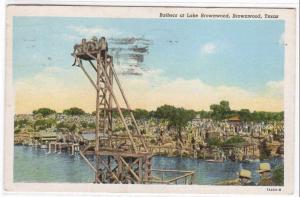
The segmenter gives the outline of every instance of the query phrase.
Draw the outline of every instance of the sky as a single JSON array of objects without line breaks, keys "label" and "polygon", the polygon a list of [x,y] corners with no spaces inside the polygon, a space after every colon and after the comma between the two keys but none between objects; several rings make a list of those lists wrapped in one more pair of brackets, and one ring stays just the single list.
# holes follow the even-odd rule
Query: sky
[{"label": "sky", "polygon": [[95,91],[79,67],[72,67],[74,58],[70,55],[73,51],[73,45],[80,42],[82,38],[106,36],[109,46],[109,53],[114,56],[114,65],[124,88],[129,101],[133,108],[143,108],[149,110],[154,110],[159,106],[166,104],[197,110],[208,110],[210,105],[225,100],[229,101],[232,109],[239,109],[246,108],[252,111],[283,111],[284,47],[284,21],[242,20],[154,19],[130,19],[47,17],[14,17],[13,30],[13,76],[15,88],[15,107],[16,113],[29,113],[33,110],[42,107],[49,107],[58,111],[74,106],[82,108],[88,112],[95,111]]}]

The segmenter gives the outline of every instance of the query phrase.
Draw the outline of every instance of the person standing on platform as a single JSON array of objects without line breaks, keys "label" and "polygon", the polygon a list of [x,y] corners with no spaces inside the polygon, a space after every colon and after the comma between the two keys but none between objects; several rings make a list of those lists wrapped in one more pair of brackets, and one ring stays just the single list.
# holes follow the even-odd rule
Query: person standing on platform
[{"label": "person standing on platform", "polygon": [[105,37],[101,37],[99,45],[100,47],[100,53],[101,59],[105,61],[107,56],[108,48],[108,43],[106,41]]}]

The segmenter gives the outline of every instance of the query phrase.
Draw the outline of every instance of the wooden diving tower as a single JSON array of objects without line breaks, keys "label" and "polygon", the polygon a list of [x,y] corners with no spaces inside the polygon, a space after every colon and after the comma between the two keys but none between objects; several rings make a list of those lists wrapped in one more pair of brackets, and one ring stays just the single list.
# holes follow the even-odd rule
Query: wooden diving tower
[{"label": "wooden diving tower", "polygon": [[[95,173],[95,183],[123,183],[127,184],[144,183],[177,183],[179,179],[185,179],[185,182],[191,183],[192,177],[194,173],[190,171],[181,171],[185,174],[169,180],[159,178],[152,176],[151,172],[154,171],[161,173],[163,177],[165,173],[174,172],[168,171],[151,169],[151,159],[153,155],[149,152],[146,142],[140,131],[128,101],[126,97],[113,65],[113,57],[108,54],[107,43],[104,37],[98,40],[94,37],[90,42],[83,39],[81,44],[76,44],[72,55],[75,59],[73,66],[77,66],[81,68],[83,72],[90,81],[96,92],[96,119],[95,142],[87,145],[80,149],[80,154],[85,160]],[[116,134],[113,134],[113,110],[117,110],[119,116],[124,127],[124,131],[116,137]],[[116,95],[115,89],[121,93],[121,100],[125,102],[125,107],[121,107],[120,103]],[[87,71],[86,66],[90,66],[92,70],[94,70],[96,75],[95,80]],[[129,126],[122,111],[128,111],[131,124]],[[87,155],[92,155],[94,159],[94,163],[86,158]],[[84,61],[88,65],[83,65]],[[116,88],[113,87],[116,82]]]},{"label": "wooden diving tower", "polygon": [[[141,183],[148,181],[151,171],[151,159],[152,155],[148,152],[148,148],[144,138],[140,131],[131,109],[113,65],[113,57],[107,54],[107,50],[101,50],[101,41],[95,40],[81,43],[74,46],[74,51],[71,55],[75,57],[75,64],[80,67],[89,80],[96,91],[96,119],[95,140],[95,144],[91,144],[80,150],[81,157],[82,155],[95,172],[95,183]],[[124,140],[116,138],[112,138],[113,128],[113,106],[114,104],[116,109],[125,129],[125,133],[129,140],[128,139],[124,145]],[[130,127],[126,122],[123,112],[113,87],[114,80],[116,83],[117,90],[119,90],[126,105],[125,109],[129,112],[130,120],[132,124]],[[95,81],[87,71],[83,63],[83,61],[88,63],[96,73],[96,78]],[[95,161],[93,165],[85,156],[86,152],[94,155]],[[107,45],[106,41],[103,43]]]}]

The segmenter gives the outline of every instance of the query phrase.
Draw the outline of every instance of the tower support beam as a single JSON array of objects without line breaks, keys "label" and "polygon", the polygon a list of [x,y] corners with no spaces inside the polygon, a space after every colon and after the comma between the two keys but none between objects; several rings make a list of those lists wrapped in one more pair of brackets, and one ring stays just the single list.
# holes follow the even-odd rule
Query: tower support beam
[{"label": "tower support beam", "polygon": [[[95,120],[96,124],[95,133],[95,142],[84,147],[80,152],[84,157],[95,172],[95,183],[143,183],[144,178],[143,174],[149,175],[148,163],[151,163],[146,143],[139,129],[126,96],[119,80],[113,66],[113,58],[105,53],[103,54],[101,50],[95,51],[86,50],[78,52],[74,51],[73,55],[76,59],[76,61],[96,91],[96,115]],[[113,104],[115,106],[124,129],[123,131],[129,139],[125,142],[114,137],[113,136]],[[130,129],[123,112],[113,87],[114,80],[116,80],[117,90],[119,90],[126,106],[125,109],[129,111],[129,116],[134,130]],[[83,60],[87,61],[91,67],[96,73],[96,80],[87,72],[86,67],[82,62]],[[94,165],[84,156],[85,152],[93,153],[95,159]],[[141,147],[144,150],[140,151]],[[133,137],[133,135],[137,136],[139,137]],[[136,146],[138,142],[139,147]],[[86,49],[87,47],[82,47]]]}]

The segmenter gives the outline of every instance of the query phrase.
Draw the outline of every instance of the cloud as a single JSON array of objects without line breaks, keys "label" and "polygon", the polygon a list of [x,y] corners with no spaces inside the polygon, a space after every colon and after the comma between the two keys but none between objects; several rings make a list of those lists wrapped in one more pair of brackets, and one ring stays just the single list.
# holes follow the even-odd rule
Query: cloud
[{"label": "cloud", "polygon": [[[236,109],[247,108],[251,110],[264,111],[279,111],[283,110],[283,81],[268,81],[263,88],[265,90],[261,93],[246,90],[239,87],[226,85],[216,86],[208,84],[196,79],[183,79],[179,78],[172,80],[165,77],[163,72],[157,69],[139,70],[141,68],[136,68],[135,72],[142,73],[142,76],[130,75],[120,75],[119,77],[132,108],[144,108],[150,110],[154,110],[159,106],[166,104],[197,110],[209,110],[210,104],[218,103],[222,100],[228,100],[232,109]],[[29,113],[34,109],[41,107],[49,107],[58,111],[75,106],[82,108],[86,111],[91,112],[95,110],[95,91],[88,80],[79,68],[71,71],[58,67],[47,67],[33,77],[16,81],[16,113]],[[121,105],[126,106],[121,101],[121,94],[117,89],[115,84],[114,89]],[[122,68],[116,67],[118,73],[128,70],[126,68]]]},{"label": "cloud", "polygon": [[94,107],[93,105],[95,96],[93,88],[85,77],[85,76],[79,68],[69,69],[64,69],[60,67],[45,67],[42,71],[36,74],[32,77],[25,78],[19,79],[15,81],[16,92],[15,97],[16,113],[31,113],[33,109],[36,109],[42,107],[49,107],[58,111],[62,111],[64,109],[75,106],[81,107],[91,112]]},{"label": "cloud", "polygon": [[164,80],[162,83],[158,83],[153,88],[152,80],[146,80],[135,78],[133,79],[128,79],[124,82],[124,86],[129,98],[129,100],[133,102],[132,106],[136,108],[145,108],[152,110],[161,105],[165,104],[169,104],[181,107],[198,110],[204,109],[209,111],[209,106],[214,103],[218,103],[222,100],[229,100],[231,108],[236,109],[247,108],[251,110],[276,111],[281,111],[283,108],[283,99],[278,97],[275,98],[270,95],[262,95],[255,92],[248,91],[238,87],[221,85],[223,86],[213,86],[205,83],[200,80],[193,80],[177,79],[172,81],[168,80]]},{"label": "cloud", "polygon": [[201,47],[201,54],[204,55],[212,54],[216,52],[217,47],[215,43],[207,43],[202,46]]},{"label": "cloud", "polygon": [[284,90],[284,82],[283,80],[281,81],[268,81],[266,84],[265,92],[267,96],[274,97],[283,98]]}]

